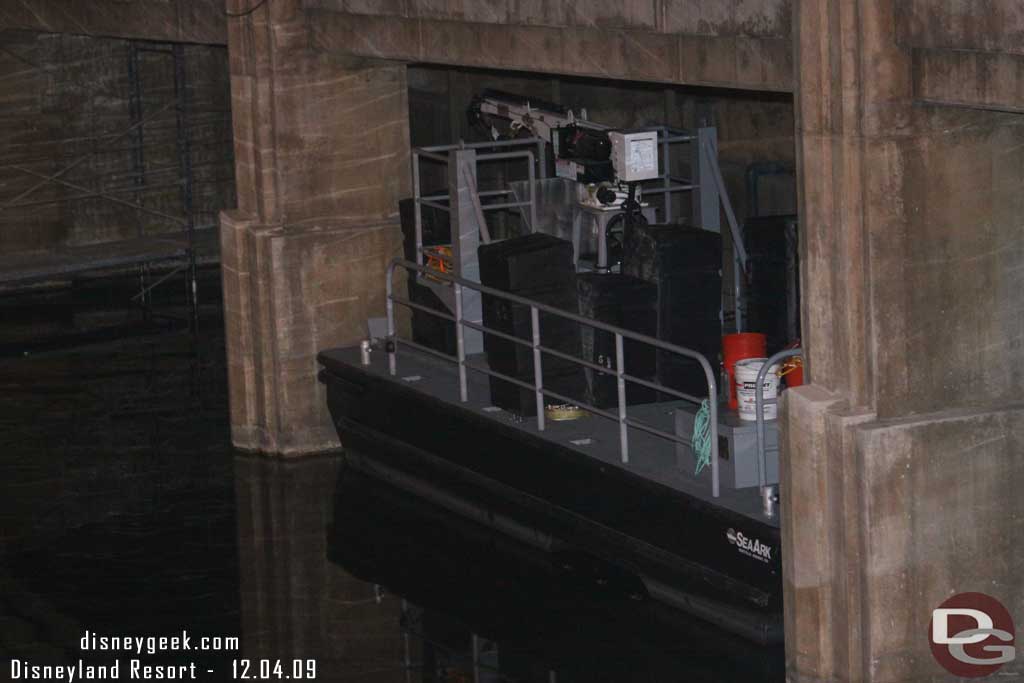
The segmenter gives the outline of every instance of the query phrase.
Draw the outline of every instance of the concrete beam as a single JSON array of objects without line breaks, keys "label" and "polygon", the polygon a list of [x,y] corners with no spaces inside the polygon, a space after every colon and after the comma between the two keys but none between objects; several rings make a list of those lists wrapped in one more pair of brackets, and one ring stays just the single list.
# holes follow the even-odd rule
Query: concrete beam
[{"label": "concrete beam", "polygon": [[227,44],[227,17],[224,10],[224,0],[152,0],[145,2],[125,2],[121,0],[91,0],[87,2],[69,2],[65,0],[9,0],[0,5],[0,30],[20,30],[51,33],[63,33],[172,42],[216,44]]},{"label": "concrete beam", "polygon": [[606,22],[568,26],[512,24],[414,16],[361,14],[314,7],[307,10],[315,46],[329,53],[386,59],[603,78],[787,92],[793,89],[793,64],[790,38],[770,35],[687,34],[653,31],[641,20],[637,28],[609,27]]}]

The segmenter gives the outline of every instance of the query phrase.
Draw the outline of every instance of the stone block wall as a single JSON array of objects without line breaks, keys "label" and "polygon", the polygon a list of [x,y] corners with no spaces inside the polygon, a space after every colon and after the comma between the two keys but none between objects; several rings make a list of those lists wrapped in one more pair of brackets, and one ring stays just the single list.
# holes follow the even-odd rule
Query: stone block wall
[{"label": "stone block wall", "polygon": [[[793,681],[930,681],[946,675],[929,651],[928,623],[933,609],[952,594],[980,590],[1000,600],[1014,616],[1024,614],[1024,595],[1019,580],[1022,554],[1013,542],[1024,530],[1017,492],[1024,483],[1019,424],[1024,392],[1020,379],[1022,317],[1017,273],[1024,267],[1022,206],[1018,189],[1024,181],[1024,120],[975,101],[967,107],[920,97],[919,50],[1002,49],[996,44],[972,44],[978,33],[956,33],[999,16],[996,3],[874,2],[801,2],[797,7],[796,40],[798,55],[797,129],[802,195],[804,328],[811,386],[787,392],[784,410],[783,519],[789,673]],[[970,96],[978,75],[948,71],[941,87]],[[999,672],[1019,676],[1024,666],[1019,659]]]}]

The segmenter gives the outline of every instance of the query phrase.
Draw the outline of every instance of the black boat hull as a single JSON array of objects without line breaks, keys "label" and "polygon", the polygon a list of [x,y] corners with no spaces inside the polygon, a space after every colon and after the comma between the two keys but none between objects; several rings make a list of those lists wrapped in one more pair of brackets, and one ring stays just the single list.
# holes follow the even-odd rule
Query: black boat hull
[{"label": "black boat hull", "polygon": [[782,642],[780,536],[777,528],[591,458],[558,444],[350,365],[322,357],[321,381],[327,386],[328,406],[350,462],[355,467],[453,511],[553,553],[554,558],[585,558],[610,575],[635,577],[640,591],[761,644]]}]

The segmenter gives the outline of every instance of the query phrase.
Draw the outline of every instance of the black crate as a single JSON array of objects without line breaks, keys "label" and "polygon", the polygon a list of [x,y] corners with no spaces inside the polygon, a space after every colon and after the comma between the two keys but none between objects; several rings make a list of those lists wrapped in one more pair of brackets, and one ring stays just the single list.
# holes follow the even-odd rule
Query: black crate
[{"label": "black crate", "polygon": [[[454,322],[435,316],[424,311],[413,308],[411,313],[412,337],[415,342],[452,356],[457,354],[457,340]],[[429,287],[416,283],[410,275],[407,285],[410,301],[434,310],[450,314],[446,306],[436,294]]]},{"label": "black crate", "polygon": [[624,237],[622,273],[653,282],[671,276],[695,276],[705,273],[720,273],[722,266],[722,244],[720,234],[688,226],[676,225],[649,225],[635,224]]},{"label": "black crate", "polygon": [[[492,296],[483,295],[483,322],[485,326],[532,344],[532,328],[530,307]],[[497,371],[516,376],[529,376],[532,382],[533,368],[533,351],[531,347],[491,334],[484,333],[484,347],[490,367]],[[578,358],[580,350],[580,330],[577,322],[541,310],[538,315],[541,345]],[[518,293],[532,300],[574,313],[577,307],[575,291],[568,286]],[[542,359],[542,369],[546,372],[577,368],[581,372],[581,366],[570,361],[546,353]]]},{"label": "black crate", "polygon": [[[657,285],[627,275],[584,273],[577,277],[577,290],[580,314],[593,319],[653,337],[657,332]],[[613,370],[617,370],[614,334],[584,325],[581,329],[581,350],[584,359]],[[623,345],[626,373],[650,381],[656,380],[656,350],[653,346],[627,339]],[[587,390],[586,401],[599,408],[617,406],[617,380],[615,376],[586,367],[585,372]],[[636,383],[626,383],[626,404],[650,403],[657,399],[654,391]]]},{"label": "black crate", "polygon": [[478,250],[481,280],[484,285],[505,291],[519,294],[529,291],[571,286],[574,280],[573,248],[571,242],[544,233],[535,233],[480,246]]},{"label": "black crate", "polygon": [[[721,346],[721,235],[715,233],[685,226],[637,225],[627,234],[624,250],[623,272],[656,284],[658,289],[658,315],[657,338],[699,352],[716,368]],[[678,357],[668,352],[659,351],[657,355],[657,375],[659,383],[695,396],[707,396],[707,386],[704,373],[696,362]]]}]

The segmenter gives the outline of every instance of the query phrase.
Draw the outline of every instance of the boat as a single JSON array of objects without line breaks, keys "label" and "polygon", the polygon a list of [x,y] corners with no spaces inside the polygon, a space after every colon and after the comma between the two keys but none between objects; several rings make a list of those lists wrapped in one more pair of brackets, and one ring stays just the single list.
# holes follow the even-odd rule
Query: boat
[{"label": "boat", "polygon": [[[655,600],[760,644],[780,644],[783,634],[780,524],[775,506],[778,477],[777,436],[774,420],[764,420],[759,390],[756,422],[746,421],[727,408],[719,388],[717,358],[713,365],[705,353],[581,313],[573,302],[523,296],[506,287],[488,286],[480,275],[485,248],[476,239],[486,234],[474,168],[462,158],[473,145],[418,150],[415,159],[452,153],[449,195],[415,196],[415,231],[407,234],[406,257],[392,260],[385,278],[387,318],[370,323],[370,335],[358,345],[324,350],[318,355],[327,404],[350,467],[549,554],[551,561],[589,567],[589,572],[628,589],[638,600]],[[398,334],[397,306],[443,322],[454,335],[448,346]],[[606,355],[585,357],[551,341],[548,331],[568,325],[603,337]],[[420,207],[442,208],[453,216],[449,245],[442,252],[425,244]],[[548,370],[556,364],[586,372],[588,386],[605,379],[602,401],[565,389]],[[636,369],[640,346],[657,355],[659,366],[688,365],[685,388]],[[486,339],[497,339],[524,358],[529,374],[510,372]],[[574,269],[581,271],[579,231],[565,245]],[[410,297],[401,297],[394,291],[400,270],[408,276]],[[437,292],[436,305],[411,295],[416,287]],[[529,202],[503,201],[501,207],[527,206],[537,214],[532,188]],[[488,155],[504,161],[518,155],[507,147]],[[504,316],[524,322],[515,330],[494,322]],[[479,224],[464,230],[458,221],[476,219]],[[462,198],[476,197],[476,210]],[[550,245],[555,236],[533,241]],[[625,240],[634,227],[627,219]],[[488,157],[482,149],[474,161]]]}]

